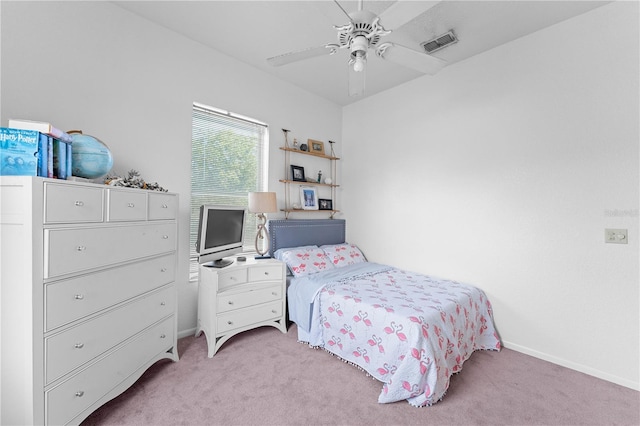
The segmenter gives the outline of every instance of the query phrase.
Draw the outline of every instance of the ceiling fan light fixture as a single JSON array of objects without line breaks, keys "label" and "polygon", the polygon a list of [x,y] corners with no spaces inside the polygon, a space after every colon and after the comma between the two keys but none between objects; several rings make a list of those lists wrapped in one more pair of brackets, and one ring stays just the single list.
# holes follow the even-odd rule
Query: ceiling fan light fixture
[{"label": "ceiling fan light fixture", "polygon": [[369,46],[369,40],[364,36],[358,34],[351,42],[351,60],[353,63],[353,71],[360,72],[364,70],[365,62],[366,62],[367,50]]},{"label": "ceiling fan light fixture", "polygon": [[361,56],[356,56],[353,66],[354,71],[358,72],[362,72],[364,69],[365,63],[365,59]]}]

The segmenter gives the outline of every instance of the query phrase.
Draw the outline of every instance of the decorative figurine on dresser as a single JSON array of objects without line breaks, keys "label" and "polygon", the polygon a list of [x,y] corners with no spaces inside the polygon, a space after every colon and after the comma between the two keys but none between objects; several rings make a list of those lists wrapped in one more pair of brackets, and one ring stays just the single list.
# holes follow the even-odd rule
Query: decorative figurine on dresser
[{"label": "decorative figurine on dresser", "polygon": [[177,361],[176,268],[178,194],[37,177],[3,176],[0,180],[0,217],[2,280],[1,293],[1,424],[79,424],[92,412],[130,387],[152,364],[161,359]]},{"label": "decorative figurine on dresser", "polygon": [[200,207],[198,234],[196,249],[199,255],[199,276],[197,326],[195,336],[204,333],[207,340],[209,358],[213,357],[220,348],[228,339],[241,332],[262,326],[273,326],[286,334],[286,284],[285,263],[270,258],[235,256],[243,250],[245,216],[247,212],[243,207],[204,205]]}]

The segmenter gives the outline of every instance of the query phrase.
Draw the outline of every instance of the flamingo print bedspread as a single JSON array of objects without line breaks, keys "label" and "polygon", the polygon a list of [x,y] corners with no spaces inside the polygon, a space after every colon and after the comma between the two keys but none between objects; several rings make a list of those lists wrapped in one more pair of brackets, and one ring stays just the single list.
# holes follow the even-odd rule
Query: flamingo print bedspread
[{"label": "flamingo print bedspread", "polygon": [[[413,406],[430,405],[440,400],[447,390],[451,375],[460,371],[464,363],[475,350],[499,350],[501,345],[493,323],[491,304],[483,291],[473,286],[453,281],[435,278],[373,263],[345,267],[324,276],[331,278],[325,282],[321,272],[311,280],[302,280],[303,293],[312,294],[310,303],[298,309],[298,314],[305,318],[307,305],[311,316],[309,332],[310,344],[319,346],[345,360],[358,366],[384,384],[378,401],[382,403],[406,400]],[[289,292],[295,299],[296,287],[292,282]]]}]

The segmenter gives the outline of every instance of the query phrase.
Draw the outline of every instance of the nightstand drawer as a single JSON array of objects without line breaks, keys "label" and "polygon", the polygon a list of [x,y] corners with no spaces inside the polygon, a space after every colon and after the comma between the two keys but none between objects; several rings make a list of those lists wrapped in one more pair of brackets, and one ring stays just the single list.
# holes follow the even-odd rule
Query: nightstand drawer
[{"label": "nightstand drawer", "polygon": [[280,265],[264,265],[250,268],[248,272],[249,272],[249,281],[253,282],[254,281],[279,280],[283,279],[283,267]]},{"label": "nightstand drawer", "polygon": [[70,223],[99,222],[103,222],[103,190],[100,188],[45,183],[44,187],[45,191],[45,200],[44,223]]},{"label": "nightstand drawer", "polygon": [[282,299],[282,285],[278,283],[279,284],[264,288],[258,288],[245,292],[228,295],[219,295],[217,303],[218,305],[218,312],[220,313],[255,305],[262,303],[274,301]]},{"label": "nightstand drawer", "polygon": [[251,307],[250,309],[243,309],[219,315],[217,319],[217,330],[218,334],[226,333],[228,331],[244,327],[261,322],[277,318],[282,316],[282,301],[277,301]]},{"label": "nightstand drawer", "polygon": [[148,219],[151,220],[174,219],[177,217],[177,206],[178,196],[160,193],[149,193],[148,204]]},{"label": "nightstand drawer", "polygon": [[221,290],[227,287],[247,282],[247,270],[243,268],[240,268],[219,274],[219,289]]},{"label": "nightstand drawer", "polygon": [[165,289],[111,311],[106,314],[94,318],[45,339],[45,349],[47,354],[46,369],[46,383],[50,383],[75,368],[89,361],[159,320],[174,312],[175,306],[175,288],[172,286]]},{"label": "nightstand drawer", "polygon": [[169,255],[115,268],[111,268],[97,273],[75,277],[71,279],[55,282],[45,285],[45,332],[114,305],[172,282],[175,280],[175,254]]},{"label": "nightstand drawer", "polygon": [[125,191],[109,189],[108,192],[108,200],[107,221],[111,222],[115,221],[146,220],[147,208],[147,194],[142,192]]}]

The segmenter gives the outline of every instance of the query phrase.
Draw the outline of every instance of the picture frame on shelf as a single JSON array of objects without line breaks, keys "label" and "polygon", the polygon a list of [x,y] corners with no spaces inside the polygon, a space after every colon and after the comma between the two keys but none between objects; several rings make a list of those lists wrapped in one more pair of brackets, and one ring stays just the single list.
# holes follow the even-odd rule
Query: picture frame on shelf
[{"label": "picture frame on shelf", "polygon": [[331,199],[318,199],[319,210],[333,210],[333,206],[332,201]]},{"label": "picture frame on shelf", "polygon": [[290,166],[291,170],[291,177],[292,181],[301,182],[306,182],[304,167],[293,165]]},{"label": "picture frame on shelf", "polygon": [[300,198],[303,211],[304,210],[317,210],[319,209],[317,193],[316,188],[310,187],[300,186]]},{"label": "picture frame on shelf", "polygon": [[312,153],[321,155],[325,155],[324,144],[324,142],[311,139],[308,139],[308,141],[309,151]]}]

